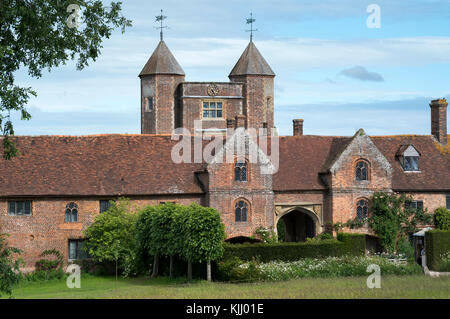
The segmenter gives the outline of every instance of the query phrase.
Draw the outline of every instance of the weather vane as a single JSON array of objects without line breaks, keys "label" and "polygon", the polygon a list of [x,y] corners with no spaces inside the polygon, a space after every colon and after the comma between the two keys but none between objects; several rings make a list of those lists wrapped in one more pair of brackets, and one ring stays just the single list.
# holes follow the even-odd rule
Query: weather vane
[{"label": "weather vane", "polygon": [[169,27],[167,26],[163,26],[163,21],[168,17],[163,15],[163,11],[161,8],[161,14],[158,16],[156,16],[156,22],[160,22],[160,26],[159,27],[155,27],[156,29],[160,29],[160,40],[163,41],[163,29],[169,29]]},{"label": "weather vane", "polygon": [[253,23],[257,20],[253,18],[252,13],[250,13],[250,18],[245,19],[248,21],[246,23],[251,25],[251,26],[250,30],[246,30],[246,32],[250,32],[250,42],[252,42],[253,36],[253,32],[258,31],[257,29],[253,29]]}]

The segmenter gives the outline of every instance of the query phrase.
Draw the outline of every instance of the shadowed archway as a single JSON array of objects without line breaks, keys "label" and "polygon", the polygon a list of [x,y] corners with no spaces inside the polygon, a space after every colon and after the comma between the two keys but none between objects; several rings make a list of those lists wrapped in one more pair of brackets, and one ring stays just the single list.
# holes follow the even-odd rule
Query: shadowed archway
[{"label": "shadowed archway", "polygon": [[[295,209],[283,215],[278,221],[277,228],[280,232],[281,229],[285,234],[279,234],[285,242],[301,242],[306,241],[306,238],[311,238],[315,237],[316,233],[316,226],[317,218],[311,214],[309,214],[299,209]],[[284,227],[279,224],[284,223]]]}]

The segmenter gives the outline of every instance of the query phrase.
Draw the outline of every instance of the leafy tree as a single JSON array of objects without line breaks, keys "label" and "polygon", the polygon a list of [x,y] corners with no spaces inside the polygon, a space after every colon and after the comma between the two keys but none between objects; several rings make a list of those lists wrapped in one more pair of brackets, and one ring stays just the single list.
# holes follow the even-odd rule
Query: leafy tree
[{"label": "leafy tree", "polygon": [[405,203],[413,201],[411,197],[404,194],[400,194],[380,192],[375,192],[372,198],[371,205],[371,213],[368,218],[360,220],[350,220],[343,224],[335,225],[335,229],[342,229],[342,227],[359,228],[367,223],[369,227],[376,235],[380,237],[381,244],[386,251],[391,252],[397,252],[399,247],[400,242],[406,240],[409,234],[418,230],[418,226],[432,223],[433,215],[427,213],[425,210],[417,208],[406,208]]},{"label": "leafy tree", "polygon": [[435,226],[437,229],[444,230],[450,230],[450,210],[449,210],[444,207],[440,207],[435,210],[434,214],[434,218]]},{"label": "leafy tree", "polygon": [[11,296],[12,290],[13,285],[18,283],[20,279],[20,272],[19,268],[20,264],[20,260],[18,259],[14,260],[14,254],[20,254],[20,250],[12,247],[8,247],[6,240],[7,234],[0,234],[0,297],[3,292]]},{"label": "leafy tree", "polygon": [[132,208],[129,200],[122,198],[115,202],[111,202],[111,207],[105,212],[97,216],[92,224],[88,227],[84,233],[86,239],[85,248],[93,259],[100,262],[107,261],[111,261],[115,262],[116,281],[118,274],[118,267],[119,263],[127,263],[134,258],[135,248],[135,225],[137,216]]},{"label": "leafy tree", "polygon": [[157,277],[159,270],[159,256],[170,256],[170,276],[172,276],[173,268],[173,257],[180,253],[182,242],[176,238],[180,236],[180,233],[174,233],[175,221],[176,216],[181,216],[175,213],[179,205],[169,203],[158,205],[144,207],[140,213],[137,223],[137,241],[139,246],[139,250],[144,251],[149,255],[154,256],[152,277]]},{"label": "leafy tree", "polygon": [[211,282],[211,261],[220,258],[223,254],[224,249],[223,244],[226,237],[224,224],[221,222],[220,213],[215,209],[201,206],[196,204],[193,204],[185,208],[184,221],[184,232],[183,230],[184,243],[182,253],[183,257],[188,260],[188,279],[192,280],[192,271],[191,262],[207,262],[207,279]]},{"label": "leafy tree", "polygon": [[[0,5],[0,132],[4,137],[2,142],[4,150],[3,155],[5,159],[9,159],[17,155],[18,150],[9,136],[14,135],[14,129],[10,117],[11,110],[20,112],[22,120],[28,120],[32,117],[27,111],[25,106],[31,96],[36,96],[36,92],[30,87],[22,87],[16,84],[14,74],[19,68],[26,67],[30,77],[41,78],[43,69],[50,70],[75,59],[77,69],[81,70],[89,64],[90,60],[96,61],[101,52],[102,42],[105,38],[109,38],[114,28],[121,28],[122,34],[132,23],[121,15],[121,2],[111,2],[109,7],[104,5],[101,0],[1,0]],[[68,11],[68,7],[73,4],[79,5],[79,26],[74,25],[76,10]]]}]

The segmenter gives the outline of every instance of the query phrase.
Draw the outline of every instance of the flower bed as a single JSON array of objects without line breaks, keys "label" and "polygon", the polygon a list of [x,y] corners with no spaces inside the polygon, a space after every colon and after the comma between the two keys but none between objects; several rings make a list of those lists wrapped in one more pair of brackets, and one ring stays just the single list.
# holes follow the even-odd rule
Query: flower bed
[{"label": "flower bed", "polygon": [[[305,258],[297,261],[289,262],[273,261],[266,263],[256,263],[256,267],[258,271],[258,276],[260,280],[268,280],[272,281],[285,280],[296,278],[313,277],[330,277],[353,276],[365,276],[370,275],[366,270],[369,265],[374,264],[380,266],[381,271],[381,275],[401,275],[420,274],[421,270],[420,266],[413,264],[409,264],[405,265],[391,262],[385,258],[377,257],[363,257],[345,256],[343,257],[329,257],[322,259]],[[239,267],[246,269],[255,262],[241,264]]]}]

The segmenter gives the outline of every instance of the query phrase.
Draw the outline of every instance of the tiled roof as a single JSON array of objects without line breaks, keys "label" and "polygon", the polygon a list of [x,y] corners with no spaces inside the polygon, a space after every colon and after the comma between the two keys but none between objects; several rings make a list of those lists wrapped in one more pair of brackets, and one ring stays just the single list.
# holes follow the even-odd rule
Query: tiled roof
[{"label": "tiled roof", "polygon": [[229,76],[252,75],[258,75],[275,76],[275,74],[267,62],[256,47],[251,41],[245,50],[232,70]]},{"label": "tiled roof", "polygon": [[[172,141],[170,135],[91,135],[89,136],[56,136],[14,137],[21,155],[9,161],[0,158],[0,197],[27,196],[119,196],[171,194],[204,194],[194,172],[205,170],[205,163],[175,164],[171,158],[172,147],[178,142]],[[399,136],[371,137],[372,141],[391,164],[393,171],[393,189],[401,191],[450,191],[450,152],[448,147],[439,145],[431,136],[419,136]],[[301,136],[283,136],[279,138],[280,152],[279,171],[274,175],[273,186],[274,191],[326,190],[320,178],[320,173],[326,172],[329,167],[350,142],[351,137],[316,136],[305,135]],[[422,155],[419,163],[421,173],[404,173],[395,154],[401,146],[412,144]]]},{"label": "tiled roof", "polygon": [[58,196],[62,195],[99,196],[126,195],[171,194],[203,193],[193,172],[202,169],[202,164],[175,164],[171,159],[171,149],[178,141],[172,141],[170,135],[153,136],[149,135],[94,135],[92,136],[54,136],[14,137],[21,155],[9,161],[0,158],[0,197],[13,196]]},{"label": "tiled roof", "polygon": [[162,74],[179,75],[185,75],[183,70],[169,49],[166,45],[164,41],[160,41],[160,42],[150,58],[139,75],[139,76],[150,75]]}]

